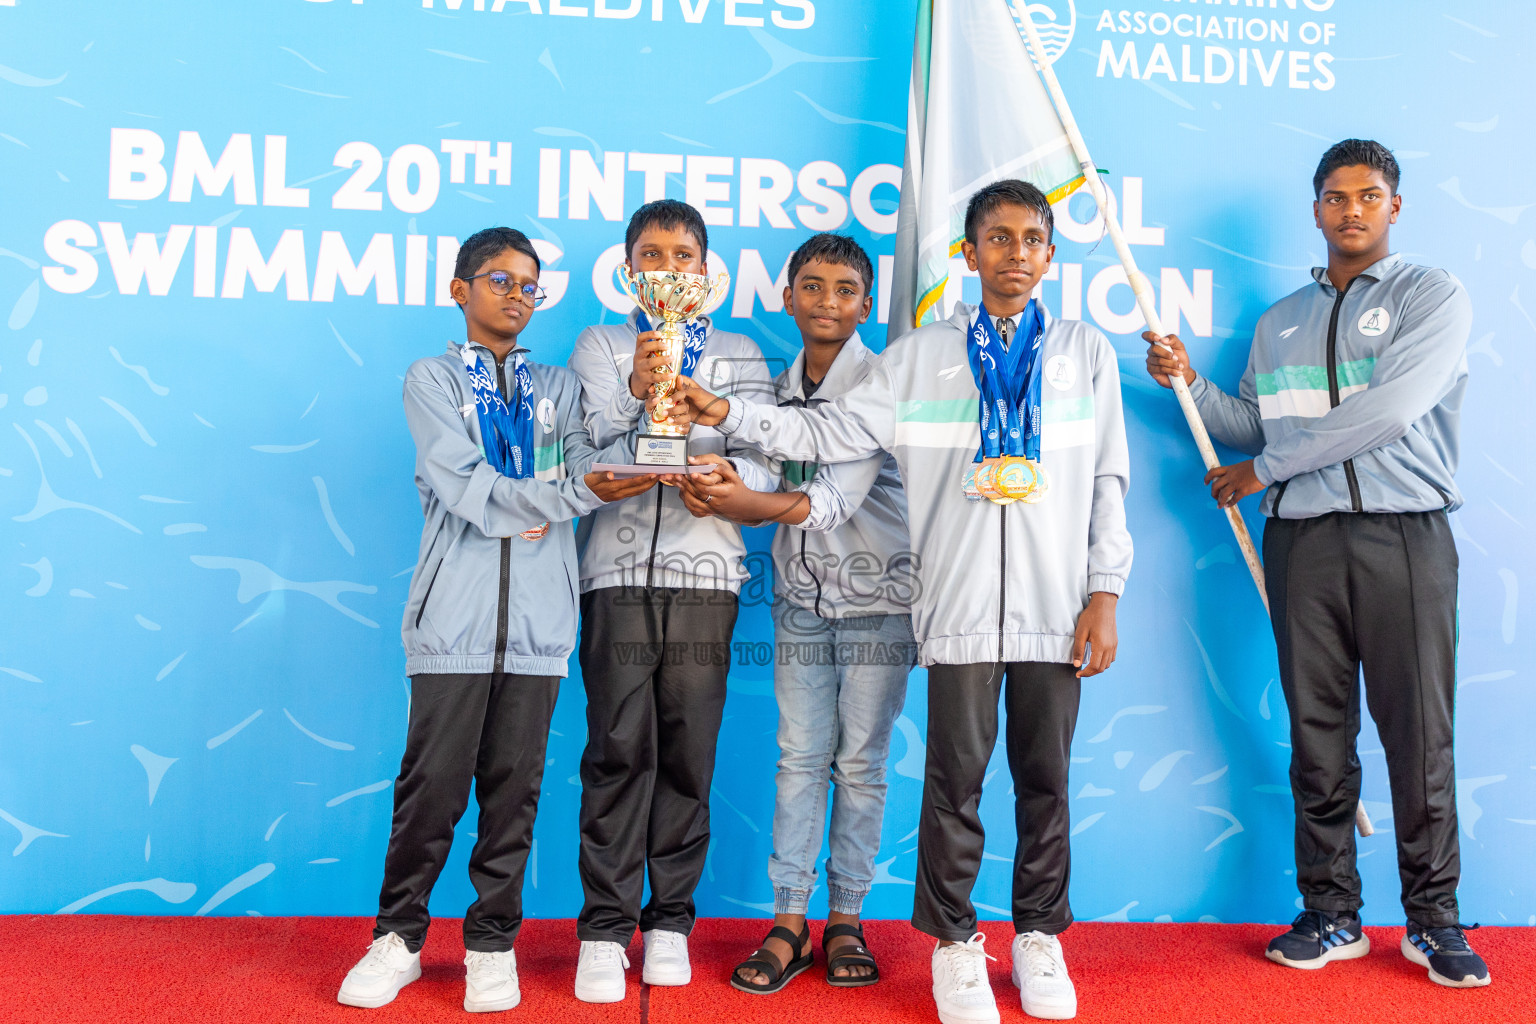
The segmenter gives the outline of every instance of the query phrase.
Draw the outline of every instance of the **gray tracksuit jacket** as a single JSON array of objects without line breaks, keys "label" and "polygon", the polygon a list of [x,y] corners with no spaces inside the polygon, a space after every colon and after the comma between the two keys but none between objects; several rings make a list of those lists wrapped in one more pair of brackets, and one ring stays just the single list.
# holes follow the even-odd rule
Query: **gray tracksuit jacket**
[{"label": "gray tracksuit jacket", "polygon": [[1129,471],[1116,356],[1106,337],[1085,323],[1045,318],[1042,460],[1051,490],[1040,504],[1003,506],[967,500],[961,486],[979,445],[978,390],[968,365],[966,335],[973,309],[960,303],[950,319],[925,326],[899,340],[877,359],[867,378],[831,403],[806,411],[733,401],[721,429],[777,457],[835,462],[866,458],[882,449],[895,455],[906,492],[912,546],[919,558],[919,591],[913,602],[913,623],[922,665],[1037,661],[1069,663],[1077,620],[1093,591],[1121,594],[1132,562],[1132,545],[1123,514]]},{"label": "gray tracksuit jacket", "polygon": [[[918,590],[916,557],[912,551],[906,519],[906,499],[895,457],[883,451],[857,461],[823,465],[794,462],[781,466],[785,480],[781,490],[802,490],[810,496],[810,513],[798,527],[781,523],[772,544],[776,595],[827,619],[888,614],[908,614]],[[802,397],[805,352],[775,381],[781,407],[815,408],[838,397],[868,377],[878,357],[855,335],[846,342],[811,398]]]},{"label": "gray tracksuit jacket", "polygon": [[1459,415],[1467,380],[1466,348],[1473,313],[1464,287],[1450,272],[1407,263],[1394,253],[1373,265],[1339,293],[1321,267],[1312,271],[1315,282],[1278,301],[1258,321],[1245,375],[1234,398],[1200,376],[1190,390],[1208,430],[1226,444],[1255,457],[1255,476],[1269,487],[1260,507],[1265,515],[1297,520],[1335,512],[1416,512],[1460,507],[1462,500],[1453,478],[1459,458]]},{"label": "gray tracksuit jacket", "polygon": [[[570,370],[529,362],[535,389],[535,478],[513,479],[502,475],[486,461],[473,394],[458,343],[449,343],[446,354],[416,361],[407,372],[403,390],[406,419],[417,449],[415,478],[425,518],[417,564],[409,590],[402,627],[408,674],[439,673],[491,674],[497,664],[507,673],[564,677],[577,634],[576,544],[568,522],[603,505],[582,478],[594,460],[633,461],[633,441],[624,440],[599,455],[591,445],[580,414],[580,383]],[[516,387],[511,354],[500,368],[490,351],[475,345],[483,364],[499,376],[503,390]],[[550,524],[542,537],[523,537],[543,524]]]},{"label": "gray tracksuit jacket", "polygon": [[[715,589],[737,592],[749,574],[741,562],[746,550],[738,526],[715,517],[695,518],[686,508],[674,488],[658,487],[641,495],[605,506],[582,521],[578,529],[581,592],[616,586]],[[630,392],[628,382],[638,334],[636,310],[622,324],[590,326],[579,335],[568,365],[581,380],[583,417],[594,444],[600,447],[634,436],[645,412],[644,403]],[[693,374],[701,385],[717,392],[770,401],[774,393],[772,379],[756,344],[742,334],[717,331],[706,316],[706,345]],[[718,430],[695,425],[689,433],[688,446],[691,455],[711,453],[729,456],[748,488],[773,491],[778,483],[766,457],[724,437]]]}]

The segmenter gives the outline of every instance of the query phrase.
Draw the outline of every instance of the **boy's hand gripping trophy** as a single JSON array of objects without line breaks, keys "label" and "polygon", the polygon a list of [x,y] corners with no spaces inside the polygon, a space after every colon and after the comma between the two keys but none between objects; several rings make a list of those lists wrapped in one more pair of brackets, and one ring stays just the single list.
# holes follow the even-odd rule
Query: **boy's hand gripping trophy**
[{"label": "boy's hand gripping trophy", "polygon": [[657,340],[665,357],[665,366],[659,369],[668,377],[654,386],[658,401],[637,441],[636,464],[650,466],[685,467],[687,463],[686,437],[690,426],[677,426],[666,422],[675,403],[671,397],[682,362],[686,338],[682,323],[710,312],[721,304],[729,291],[730,277],[724,270],[713,276],[667,271],[647,271],[631,274],[622,263],[616,270],[615,276],[620,288],[646,315],[653,323],[660,322]]}]

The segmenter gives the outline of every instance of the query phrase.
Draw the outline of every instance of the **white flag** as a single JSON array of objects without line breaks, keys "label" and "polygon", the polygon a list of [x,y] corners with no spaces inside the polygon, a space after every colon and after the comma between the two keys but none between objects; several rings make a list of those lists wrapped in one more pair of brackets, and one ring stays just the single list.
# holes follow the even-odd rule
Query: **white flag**
[{"label": "white flag", "polygon": [[951,259],[960,255],[967,200],[979,187],[1006,178],[1019,178],[1037,185],[1054,204],[1085,181],[1066,132],[1038,75],[1016,21],[1027,0],[920,0],[909,101],[906,152],[900,202],[888,340],[893,341],[908,331],[939,318]]}]

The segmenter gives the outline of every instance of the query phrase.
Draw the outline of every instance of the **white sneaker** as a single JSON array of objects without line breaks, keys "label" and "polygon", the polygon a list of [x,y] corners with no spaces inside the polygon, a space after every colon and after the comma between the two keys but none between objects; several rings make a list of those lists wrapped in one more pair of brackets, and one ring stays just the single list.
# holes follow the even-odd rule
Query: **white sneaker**
[{"label": "white sneaker", "polygon": [[985,936],[978,932],[965,942],[945,946],[937,944],[932,956],[933,994],[941,1024],[998,1024],[1000,1018],[987,975],[986,961],[994,958],[984,953]]},{"label": "white sneaker", "polygon": [[626,993],[625,969],[630,966],[623,946],[611,941],[581,941],[574,993],[580,1001],[592,1003],[605,1003],[622,1001]]},{"label": "white sneaker", "polygon": [[390,932],[371,943],[367,953],[347,974],[337,995],[338,1003],[365,1008],[375,1008],[383,1006],[394,1000],[400,989],[419,978],[421,973],[419,953],[410,953],[398,933]]},{"label": "white sneaker", "polygon": [[464,961],[466,968],[466,986],[463,1006],[467,1012],[492,1012],[512,1009],[520,1003],[520,991],[516,967],[515,952],[509,950],[504,952],[467,952]]},{"label": "white sneaker", "polygon": [[646,984],[658,986],[680,986],[689,984],[691,980],[691,970],[686,936],[676,932],[656,929],[642,933],[644,952],[642,979]]},{"label": "white sneaker", "polygon": [[1025,1013],[1036,1018],[1055,1020],[1073,1019],[1077,1011],[1075,988],[1068,974],[1061,945],[1057,936],[1032,931],[1016,935],[1012,945],[1012,980],[1020,989],[1022,1007]]}]

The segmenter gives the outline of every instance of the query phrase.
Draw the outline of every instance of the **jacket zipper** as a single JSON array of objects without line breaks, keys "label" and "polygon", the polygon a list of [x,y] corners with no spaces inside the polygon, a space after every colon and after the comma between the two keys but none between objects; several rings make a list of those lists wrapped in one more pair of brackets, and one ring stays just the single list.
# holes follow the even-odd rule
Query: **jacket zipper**
[{"label": "jacket zipper", "polygon": [[[1340,399],[1336,359],[1337,333],[1339,315],[1345,298],[1353,283],[1353,279],[1338,294],[1330,318],[1326,357],[1328,366],[1328,373],[1330,408],[1338,407]],[[1352,510],[1357,513],[1363,511],[1358,483],[1352,458],[1343,463],[1351,500]]]},{"label": "jacket zipper", "polygon": [[[809,565],[807,554],[807,533],[801,529],[800,560],[803,568],[816,587],[816,594],[813,604],[813,610],[818,617],[826,618],[821,609],[822,587],[821,582]],[[810,403],[801,397],[797,396],[778,401],[779,408],[809,408]],[[800,461],[800,483],[805,483],[805,463]],[[802,392],[804,386],[802,378],[801,386]]]},{"label": "jacket zipper", "polygon": [[656,495],[655,515],[647,568],[645,587],[650,590],[654,585],[655,563],[662,517],[662,504],[665,487],[656,486]]},{"label": "jacket zipper", "polygon": [[[508,640],[507,621],[509,610],[510,564],[511,537],[505,537],[501,539],[500,564],[500,585],[498,595],[497,628],[497,638],[491,676],[500,679]],[[499,390],[504,401],[508,400],[504,360],[497,360]]]},{"label": "jacket zipper", "polygon": [[814,610],[818,617],[826,618],[821,609],[822,589],[821,581],[811,569],[807,557],[806,550],[807,532],[801,529],[801,549],[800,554],[803,567],[814,583],[816,588],[816,596],[814,602]]},{"label": "jacket zipper", "polygon": [[650,589],[654,584],[655,561],[662,516],[662,501],[664,488],[657,486],[656,494],[655,518],[648,562],[645,588]]},{"label": "jacket zipper", "polygon": [[1000,513],[1000,557],[1001,569],[998,632],[998,662],[1002,662],[1004,658],[1004,634],[1007,604],[1006,599],[1007,568],[1006,521],[1006,505],[999,505]]}]

